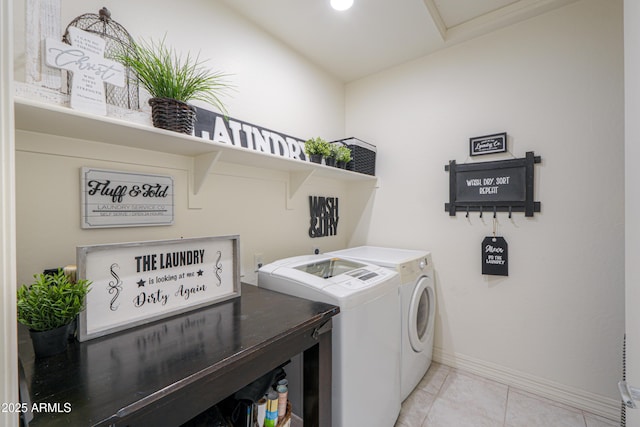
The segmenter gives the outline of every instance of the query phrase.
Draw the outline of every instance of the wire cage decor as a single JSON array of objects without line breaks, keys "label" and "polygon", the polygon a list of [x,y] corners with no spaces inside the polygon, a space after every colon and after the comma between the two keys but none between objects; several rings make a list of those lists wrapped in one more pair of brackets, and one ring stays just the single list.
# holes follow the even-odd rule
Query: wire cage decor
[{"label": "wire cage decor", "polygon": [[[133,40],[128,31],[119,23],[111,19],[111,12],[104,6],[98,14],[88,13],[79,16],[74,19],[67,25],[63,38],[63,42],[71,44],[69,29],[71,27],[75,27],[98,36],[105,40],[105,57],[112,60],[116,54],[124,49],[130,49],[133,44]],[[105,88],[106,96],[106,102],[112,105],[137,111],[140,107],[139,94],[139,85],[136,74],[129,68],[125,66],[125,86],[119,87],[107,83]],[[70,75],[67,78],[67,86],[69,91],[71,87],[70,80]]]}]

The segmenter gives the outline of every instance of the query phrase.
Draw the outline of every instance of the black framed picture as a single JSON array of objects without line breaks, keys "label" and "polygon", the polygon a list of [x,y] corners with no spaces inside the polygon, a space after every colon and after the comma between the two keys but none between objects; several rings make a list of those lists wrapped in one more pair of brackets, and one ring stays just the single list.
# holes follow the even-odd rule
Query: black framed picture
[{"label": "black framed picture", "polygon": [[470,155],[473,156],[506,152],[507,150],[507,136],[506,132],[494,134],[471,138],[470,139]]}]

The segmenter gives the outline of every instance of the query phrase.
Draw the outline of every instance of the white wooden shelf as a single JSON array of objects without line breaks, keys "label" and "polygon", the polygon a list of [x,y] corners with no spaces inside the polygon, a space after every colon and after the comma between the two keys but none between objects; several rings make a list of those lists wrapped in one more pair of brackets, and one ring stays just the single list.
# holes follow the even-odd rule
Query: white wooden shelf
[{"label": "white wooden shelf", "polygon": [[197,194],[211,171],[215,170],[215,164],[219,161],[267,169],[287,172],[289,176],[288,189],[289,201],[311,176],[315,176],[357,183],[369,182],[375,187],[376,177],[333,167],[277,156],[270,154],[161,129],[146,125],[106,116],[98,116],[55,104],[50,104],[16,96],[14,100],[16,129],[21,130],[153,151],[193,157],[193,193]]}]

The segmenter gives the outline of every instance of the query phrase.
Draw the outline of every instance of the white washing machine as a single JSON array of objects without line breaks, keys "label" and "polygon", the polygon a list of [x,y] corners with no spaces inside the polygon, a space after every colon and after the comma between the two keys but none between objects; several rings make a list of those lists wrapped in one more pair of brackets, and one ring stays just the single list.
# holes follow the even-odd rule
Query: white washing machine
[{"label": "white washing machine", "polygon": [[334,319],[332,334],[332,427],[370,426],[375,427],[390,427],[394,425],[400,412],[400,339],[398,335],[400,310],[399,295],[400,276],[394,271],[367,263],[324,255],[309,255],[280,260],[259,269],[257,286],[304,298],[333,304],[340,307],[340,312]]},{"label": "white washing machine", "polygon": [[434,283],[434,271],[430,252],[369,246],[362,246],[328,253],[331,255],[354,259],[388,268],[398,272],[401,277],[401,337],[402,342],[401,357],[401,400],[404,401],[414,389],[427,371],[432,361],[435,311],[435,305],[436,301]]}]

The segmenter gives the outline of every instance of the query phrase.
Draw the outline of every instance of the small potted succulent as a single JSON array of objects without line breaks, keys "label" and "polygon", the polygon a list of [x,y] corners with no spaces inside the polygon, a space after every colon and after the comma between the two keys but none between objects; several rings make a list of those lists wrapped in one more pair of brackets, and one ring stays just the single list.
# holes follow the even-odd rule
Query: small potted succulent
[{"label": "small potted succulent", "polygon": [[344,146],[339,146],[337,150],[336,157],[336,161],[337,167],[345,169],[346,167],[347,163],[351,161],[351,151],[348,147]]},{"label": "small potted succulent", "polygon": [[152,108],[153,126],[183,133],[192,134],[195,118],[195,108],[187,102],[194,100],[198,100],[206,102],[218,109],[226,116],[228,112],[220,98],[231,86],[227,80],[228,75],[220,72],[214,72],[203,68],[199,56],[193,57],[188,53],[184,58],[172,48],[167,46],[163,38],[160,42],[146,42],[134,43],[130,49],[124,49],[115,55],[116,60],[131,68],[136,74],[140,82],[152,97],[149,102]]},{"label": "small potted succulent", "polygon": [[325,140],[319,137],[309,139],[305,143],[305,152],[309,157],[312,162],[317,163],[321,163],[322,159],[330,154],[330,144]]},{"label": "small potted succulent", "polygon": [[35,280],[32,284],[21,286],[17,292],[17,309],[18,321],[29,328],[34,350],[37,357],[48,357],[65,351],[67,347],[70,326],[79,314],[85,307],[85,298],[91,283],[87,280],[79,280],[75,283],[60,269],[54,273],[34,275]]}]

